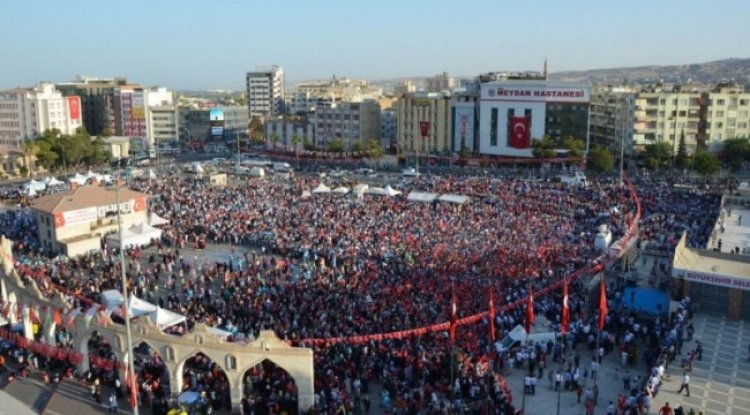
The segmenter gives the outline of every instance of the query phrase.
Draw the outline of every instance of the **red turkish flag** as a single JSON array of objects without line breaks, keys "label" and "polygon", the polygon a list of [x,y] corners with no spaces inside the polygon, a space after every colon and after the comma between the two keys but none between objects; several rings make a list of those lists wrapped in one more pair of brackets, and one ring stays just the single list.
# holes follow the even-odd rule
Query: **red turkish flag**
[{"label": "red turkish flag", "polygon": [[568,285],[567,280],[564,280],[563,287],[563,298],[562,319],[561,330],[562,334],[566,334],[569,329],[569,323],[570,315],[569,304]]},{"label": "red turkish flag", "polygon": [[535,319],[534,310],[533,289],[529,286],[529,293],[526,304],[526,323],[525,328],[527,333],[530,333],[531,327]]},{"label": "red turkish flag", "polygon": [[512,116],[514,117],[510,117],[510,147],[521,149],[526,149],[530,147],[530,133],[529,118],[524,116],[520,117]]},{"label": "red turkish flag", "polygon": [[604,326],[606,321],[606,317],[608,313],[608,309],[606,295],[606,291],[603,278],[600,281],[600,302],[599,307],[600,311],[599,320],[599,329],[602,330]]},{"label": "red turkish flag", "polygon": [[430,122],[426,121],[420,121],[419,124],[420,131],[421,135],[423,138],[427,138],[429,136]]}]

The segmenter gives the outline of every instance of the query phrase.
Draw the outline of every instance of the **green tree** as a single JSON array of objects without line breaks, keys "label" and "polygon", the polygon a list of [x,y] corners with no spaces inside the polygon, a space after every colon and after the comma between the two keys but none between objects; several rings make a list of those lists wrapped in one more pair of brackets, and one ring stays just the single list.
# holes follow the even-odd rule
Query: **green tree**
[{"label": "green tree", "polygon": [[314,143],[310,140],[305,140],[303,144],[303,149],[307,151],[316,151],[317,149]]},{"label": "green tree", "polygon": [[365,149],[364,150],[369,158],[377,159],[383,156],[384,152],[383,148],[377,140],[373,139],[368,139],[364,145]]},{"label": "green tree", "polygon": [[585,147],[585,142],[581,139],[570,136],[563,138],[562,145],[564,149],[568,150],[568,157],[579,160],[582,158]]},{"label": "green tree", "polygon": [[262,143],[264,141],[263,124],[260,118],[256,116],[253,116],[248,125],[249,136],[252,142],[256,144]]},{"label": "green tree", "polygon": [[684,130],[682,130],[680,136],[678,147],[678,151],[675,160],[676,165],[680,167],[684,168],[688,167],[689,163],[689,156],[687,152],[686,142]]},{"label": "green tree", "polygon": [[701,151],[695,155],[693,166],[694,170],[699,174],[705,177],[708,177],[713,175],[719,171],[721,165],[719,160],[713,153],[706,151]]},{"label": "green tree", "polygon": [[538,158],[553,158],[557,155],[556,148],[556,144],[554,139],[550,135],[546,135],[540,140],[532,140],[532,153],[533,157]]},{"label": "green tree", "polygon": [[113,136],[113,130],[108,127],[106,127],[102,129],[98,136],[101,137],[107,138]]},{"label": "green tree", "polygon": [[673,154],[672,144],[662,141],[655,143],[646,145],[643,156],[646,160],[647,167],[653,170],[662,167],[669,167]]},{"label": "green tree", "polygon": [[738,137],[736,138],[724,140],[722,144],[722,155],[724,160],[728,163],[729,167],[732,171],[736,171],[740,169],[743,163],[747,163],[750,162],[750,138],[746,137]]},{"label": "green tree", "polygon": [[361,139],[356,141],[352,144],[352,149],[350,150],[357,152],[364,152],[365,150],[365,145]]},{"label": "green tree", "polygon": [[335,138],[329,143],[328,147],[328,151],[330,152],[339,153],[344,151],[345,146],[343,140],[340,138]]},{"label": "green tree", "polygon": [[600,146],[594,146],[591,150],[589,155],[588,162],[590,168],[599,173],[608,173],[613,171],[615,158],[611,152],[605,148]]}]

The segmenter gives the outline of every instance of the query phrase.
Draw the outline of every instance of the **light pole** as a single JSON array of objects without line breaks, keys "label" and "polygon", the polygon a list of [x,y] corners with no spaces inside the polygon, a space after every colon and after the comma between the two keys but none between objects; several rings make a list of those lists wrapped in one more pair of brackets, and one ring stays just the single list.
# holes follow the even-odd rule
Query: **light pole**
[{"label": "light pole", "polygon": [[[136,388],[134,365],[131,327],[129,317],[129,307],[127,283],[127,279],[125,270],[124,249],[123,229],[122,224],[120,198],[120,186],[118,183],[115,189],[116,193],[117,213],[118,222],[119,242],[122,288],[122,294],[124,298],[125,304],[124,318],[126,327],[127,351],[126,355],[128,358],[126,363],[129,377],[129,385],[131,389],[131,397],[133,393],[132,389]],[[139,415],[139,409],[136,401],[132,406],[134,415]]]}]

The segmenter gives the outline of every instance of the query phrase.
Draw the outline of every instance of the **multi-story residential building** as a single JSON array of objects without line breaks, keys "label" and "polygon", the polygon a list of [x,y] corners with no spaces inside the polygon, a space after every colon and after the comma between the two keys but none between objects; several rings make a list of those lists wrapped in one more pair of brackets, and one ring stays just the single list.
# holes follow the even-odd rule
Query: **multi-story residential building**
[{"label": "multi-story residential building", "polygon": [[592,91],[590,110],[590,144],[604,146],[619,158],[621,152],[628,158],[633,155],[633,138],[635,122],[635,103],[637,95],[637,89],[627,86],[608,86],[596,88]]},{"label": "multi-story residential building", "polygon": [[738,85],[724,82],[719,84],[709,92],[707,98],[701,100],[706,103],[705,114],[705,143],[710,150],[719,150],[721,141],[738,137],[750,137],[750,93],[746,92],[744,88]]},{"label": "multi-story residential building", "polygon": [[263,119],[268,119],[273,116],[282,115],[284,112],[284,100],[285,88],[283,67],[275,65],[269,68],[256,68],[256,70],[246,74],[246,83],[248,112],[250,117],[259,117]]},{"label": "multi-story residential building", "polygon": [[78,128],[83,126],[82,119],[80,98],[76,96],[65,97],[50,83],[41,83],[33,88],[18,88],[4,91],[0,91],[0,145],[6,145],[11,147],[20,148],[24,139],[39,136],[47,129],[58,129],[64,134],[73,134]]},{"label": "multi-story residential building", "polygon": [[273,146],[272,140],[274,136],[278,138],[276,144],[277,150],[282,148],[294,150],[294,137],[298,137],[297,150],[301,150],[305,142],[314,142],[315,138],[314,127],[313,123],[308,122],[307,118],[303,116],[294,116],[275,119],[267,121],[265,125],[265,137],[269,146]]},{"label": "multi-story residential building", "polygon": [[211,140],[221,140],[228,141],[246,138],[249,121],[247,108],[243,106],[226,106],[210,108],[179,108],[179,137],[182,142],[203,142]]},{"label": "multi-story residential building", "polygon": [[115,89],[113,106],[115,117],[114,116],[115,135],[132,137],[145,138],[147,133],[146,128],[146,109],[145,92],[143,87],[139,85],[127,84],[129,85],[123,85]]},{"label": "multi-story residential building", "polygon": [[[451,96],[447,93],[436,93],[416,92],[399,98],[395,107],[397,112],[397,144],[399,149],[409,152],[430,153],[442,153],[450,150],[451,112]],[[426,138],[420,128],[420,122],[429,122]]]},{"label": "multi-story residential building", "polygon": [[395,149],[397,146],[398,118],[398,114],[396,110],[392,108],[381,110],[381,121],[380,144],[382,148],[388,150]]},{"label": "multi-story residential building", "polygon": [[480,75],[479,122],[479,153],[494,156],[531,157],[531,146],[532,140],[540,139],[546,135],[556,138],[571,136],[582,139],[588,143],[588,118],[591,87],[585,84],[556,82],[548,81],[545,74],[533,73],[493,73]]},{"label": "multi-story residential building", "polygon": [[316,101],[321,99],[329,101],[360,102],[367,100],[376,100],[380,98],[382,94],[382,89],[369,85],[366,80],[362,80],[346,78],[338,78],[334,76],[329,80],[313,81],[300,83],[295,86],[295,92],[304,93],[309,94],[306,99]]},{"label": "multi-story residential building", "polygon": [[172,142],[173,143],[179,141],[179,111],[175,105],[159,105],[148,107],[147,131],[147,138],[148,142],[156,146]]},{"label": "multi-story residential building", "polygon": [[361,102],[340,102],[320,103],[316,105],[313,119],[315,140],[314,144],[320,148],[325,148],[335,139],[341,139],[347,149],[351,149],[355,142],[374,139],[379,141],[380,131],[380,106],[375,100],[366,100]]},{"label": "multi-story residential building", "polygon": [[416,87],[412,81],[407,80],[403,81],[400,81],[395,85],[394,90],[394,95],[398,97],[399,96],[416,92]]},{"label": "multi-story residential building", "polygon": [[699,87],[688,85],[675,85],[667,88],[662,85],[652,85],[641,90],[636,97],[634,112],[635,121],[633,137],[633,148],[636,153],[642,151],[646,145],[662,141],[669,143],[676,155],[681,135],[684,134],[686,141],[686,146],[689,153],[694,153],[700,136],[705,138],[705,123],[701,123],[701,112],[706,103],[704,94]]},{"label": "multi-story residential building", "polygon": [[100,135],[105,128],[113,132],[115,131],[114,96],[115,89],[128,84],[126,78],[117,77],[113,78],[95,78],[84,76],[79,76],[78,78],[68,83],[60,83],[56,84],[56,88],[65,96],[79,96],[81,100],[82,116],[84,125],[89,134],[94,135]]},{"label": "multi-story residential building", "polygon": [[425,78],[425,91],[430,92],[434,92],[451,91],[455,86],[455,82],[454,78],[450,76],[446,71],[441,74],[430,77]]}]

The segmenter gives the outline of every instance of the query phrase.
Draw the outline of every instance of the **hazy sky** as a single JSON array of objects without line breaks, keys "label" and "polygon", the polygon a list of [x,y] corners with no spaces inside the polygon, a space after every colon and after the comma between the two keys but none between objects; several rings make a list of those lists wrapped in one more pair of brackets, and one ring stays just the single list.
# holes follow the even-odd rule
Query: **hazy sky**
[{"label": "hazy sky", "polygon": [[244,88],[244,72],[257,66],[279,64],[284,67],[288,84],[298,80],[344,76],[378,79],[402,76],[430,75],[446,71],[454,75],[472,75],[493,70],[540,70],[547,55],[551,71],[626,66],[691,63],[734,57],[750,57],[750,0],[536,0],[512,1],[490,0],[263,0],[25,0],[3,2],[0,29],[0,89],[34,84],[37,80],[66,81],[81,73],[101,77],[120,75],[144,84],[166,86],[172,89]]}]

